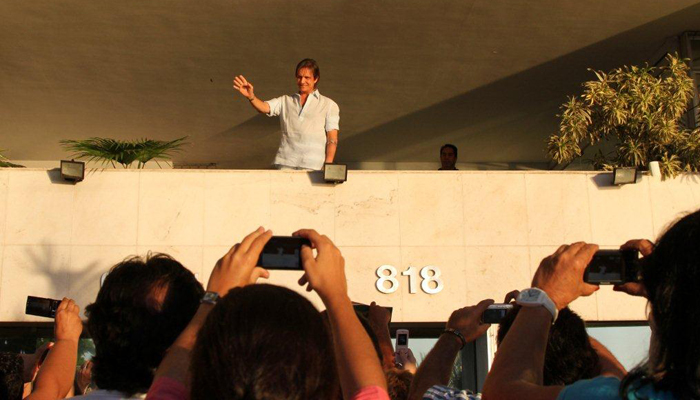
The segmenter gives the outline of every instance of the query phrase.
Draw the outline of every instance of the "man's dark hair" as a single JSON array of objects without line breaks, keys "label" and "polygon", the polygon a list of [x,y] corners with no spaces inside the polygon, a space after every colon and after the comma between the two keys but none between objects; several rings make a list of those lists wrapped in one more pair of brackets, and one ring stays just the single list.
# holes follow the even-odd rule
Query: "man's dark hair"
[{"label": "man's dark hair", "polygon": [[149,254],[145,260],[139,257],[131,257],[113,267],[105,279],[95,302],[87,306],[85,311],[88,318],[87,327],[95,345],[96,352],[92,374],[94,383],[101,389],[118,391],[130,396],[140,392],[146,392],[152,383],[154,372],[164,356],[165,352],[193,317],[199,305],[204,290],[193,274],[177,261],[164,254]]},{"label": "man's dark hair", "polygon": [[313,73],[314,78],[318,78],[320,82],[320,70],[318,65],[316,61],[312,59],[308,58],[304,59],[297,64],[295,71],[295,76],[297,75],[300,69],[305,68],[311,69]]},{"label": "man's dark hair", "polygon": [[0,353],[0,399],[15,400],[21,400],[23,393],[23,372],[24,366],[21,358],[19,355],[11,353]]},{"label": "man's dark hair", "polygon": [[191,400],[210,399],[280,400],[331,399],[339,395],[339,385],[333,354],[333,346],[329,330],[322,316],[308,300],[292,290],[274,285],[260,284],[233,289],[221,299],[210,313],[200,331],[192,353],[191,364],[192,379]]},{"label": "man's dark hair", "polygon": [[454,152],[455,156],[456,159],[458,156],[458,150],[456,146],[452,144],[444,144],[440,149],[440,153],[442,153],[443,149],[447,148],[451,148]]},{"label": "man's dark hair", "polygon": [[[589,341],[589,337],[585,329],[585,323],[577,314],[568,308],[564,308],[559,313],[555,324],[550,328],[545,356],[543,380],[544,385],[568,385],[582,379],[588,379],[599,375],[599,358]],[[501,321],[498,329],[497,342],[501,344],[520,310],[520,306],[516,306]]]},{"label": "man's dark hair", "polygon": [[628,399],[628,392],[634,392],[637,387],[649,384],[657,391],[671,391],[676,399],[700,399],[700,380],[698,373],[700,365],[700,311],[697,292],[700,285],[700,211],[696,211],[679,220],[664,233],[658,241],[651,255],[643,259],[641,273],[648,300],[651,305],[650,316],[653,332],[648,360],[634,369],[623,379],[620,389],[620,395]]}]

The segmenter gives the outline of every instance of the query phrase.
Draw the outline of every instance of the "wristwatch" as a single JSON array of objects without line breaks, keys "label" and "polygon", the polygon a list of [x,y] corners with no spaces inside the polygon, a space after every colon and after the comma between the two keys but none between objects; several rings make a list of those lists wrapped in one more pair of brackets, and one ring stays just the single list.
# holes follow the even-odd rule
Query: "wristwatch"
[{"label": "wristwatch", "polygon": [[216,304],[220,297],[218,293],[217,292],[207,291],[203,296],[201,300],[201,303],[206,303],[214,305]]},{"label": "wristwatch", "polygon": [[538,288],[529,288],[521,291],[516,300],[516,303],[524,307],[537,307],[541,306],[546,308],[553,316],[552,325],[557,320],[558,312],[556,305],[554,303],[544,291]]}]

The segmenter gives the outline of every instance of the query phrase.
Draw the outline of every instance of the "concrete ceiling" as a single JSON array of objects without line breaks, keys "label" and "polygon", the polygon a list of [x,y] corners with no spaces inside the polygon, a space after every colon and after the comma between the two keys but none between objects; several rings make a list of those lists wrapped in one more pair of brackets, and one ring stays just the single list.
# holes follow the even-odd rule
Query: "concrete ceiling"
[{"label": "concrete ceiling", "polygon": [[35,0],[0,2],[0,148],[8,149],[5,155],[16,160],[53,160],[67,157],[58,140],[93,137],[172,139],[189,134],[191,145],[174,160],[180,164],[211,163],[230,168],[266,168],[272,160],[279,141],[279,121],[255,114],[246,100],[231,89],[232,76],[243,73],[255,86],[257,96],[264,99],[295,91],[294,66],[301,58],[314,57],[322,67],[321,92],[337,101],[341,110],[341,135],[338,160],[348,162],[423,163],[437,160],[437,148],[446,141],[459,145],[461,162],[526,164],[545,163],[544,140],[557,126],[556,112],[567,95],[578,93],[581,82],[592,77],[587,68],[608,69],[627,63],[653,62],[683,30],[700,30],[700,0],[480,1],[304,1],[180,0],[142,1]]}]

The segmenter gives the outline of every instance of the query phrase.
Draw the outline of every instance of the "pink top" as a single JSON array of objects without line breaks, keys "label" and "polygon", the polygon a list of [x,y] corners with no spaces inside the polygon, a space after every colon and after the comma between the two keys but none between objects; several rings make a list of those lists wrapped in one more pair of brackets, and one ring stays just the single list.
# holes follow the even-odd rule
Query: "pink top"
[{"label": "pink top", "polygon": [[[185,385],[179,381],[168,377],[160,377],[154,381],[150,388],[146,397],[147,400],[189,400],[189,393]],[[390,400],[387,391],[377,386],[369,386],[363,388],[352,397],[351,400]]]}]

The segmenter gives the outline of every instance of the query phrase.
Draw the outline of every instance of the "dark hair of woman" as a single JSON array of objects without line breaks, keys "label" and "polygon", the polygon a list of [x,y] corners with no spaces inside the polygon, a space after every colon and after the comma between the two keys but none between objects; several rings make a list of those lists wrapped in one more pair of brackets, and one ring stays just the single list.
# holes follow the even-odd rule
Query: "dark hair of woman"
[{"label": "dark hair of woman", "polygon": [[309,301],[294,291],[273,285],[260,284],[233,289],[219,301],[209,315],[198,335],[191,358],[192,385],[191,400],[210,399],[254,399],[279,400],[327,399],[336,397],[339,392],[339,383],[335,366],[330,332],[321,315]]},{"label": "dark hair of woman", "polygon": [[642,266],[642,281],[647,291],[650,308],[650,324],[652,328],[652,336],[648,359],[642,364],[631,371],[623,380],[620,389],[620,395],[627,399],[627,393],[647,384],[652,384],[656,391],[671,391],[676,399],[700,398],[700,378],[697,373],[700,369],[700,299],[697,294],[700,287],[700,211],[696,211],[678,221],[663,234],[651,255],[646,258]]}]

